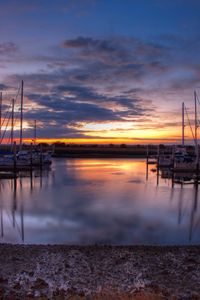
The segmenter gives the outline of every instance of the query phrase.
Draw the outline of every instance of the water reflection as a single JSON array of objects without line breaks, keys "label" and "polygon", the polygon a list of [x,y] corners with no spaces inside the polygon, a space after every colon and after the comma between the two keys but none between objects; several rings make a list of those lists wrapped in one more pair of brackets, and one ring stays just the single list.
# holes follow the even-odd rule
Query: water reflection
[{"label": "water reflection", "polygon": [[10,180],[0,180],[0,207],[1,229],[1,242],[21,243],[57,243],[80,244],[176,244],[199,243],[200,217],[198,202],[199,197],[198,186],[178,184],[171,187],[171,179],[165,177],[159,172],[152,172],[146,169],[145,160],[139,159],[56,159],[53,164],[52,169],[43,173],[39,170],[31,174],[20,174],[24,176]]},{"label": "water reflection", "polygon": [[[23,171],[19,173],[19,178],[17,178],[6,180],[0,180],[0,206],[1,214],[0,212],[1,224],[1,238],[6,242],[20,242],[20,241],[24,242],[25,238],[24,233],[24,199],[23,195],[25,191],[26,197],[28,197],[29,193],[31,194],[34,189],[39,187],[42,188],[43,177],[48,175],[49,170],[36,170],[29,172]],[[11,233],[11,226],[15,235],[15,239],[12,240],[13,237]],[[40,179],[40,183],[36,182],[38,177]]]},{"label": "water reflection", "polygon": [[[159,179],[160,177],[166,179],[164,180],[168,179],[168,182],[171,181],[171,200],[173,200],[174,194],[174,184],[178,184],[179,186],[178,207],[178,226],[182,225],[181,224],[182,219],[187,212],[188,212],[188,208],[185,209],[184,214],[183,211],[183,207],[184,197],[186,193],[183,187],[187,184],[192,184],[193,188],[191,195],[191,199],[187,199],[186,201],[191,201],[191,211],[189,223],[188,237],[188,241],[190,242],[192,241],[192,237],[194,230],[198,227],[199,223],[199,218],[197,206],[198,202],[198,196],[199,182],[194,179],[195,177],[194,173],[190,172],[173,172],[168,168],[161,168],[163,169],[156,168],[157,178],[157,187],[159,184]],[[148,168],[147,166],[146,172],[148,172]],[[148,175],[146,175],[147,181],[148,179]],[[154,171],[153,169],[150,171]]]}]

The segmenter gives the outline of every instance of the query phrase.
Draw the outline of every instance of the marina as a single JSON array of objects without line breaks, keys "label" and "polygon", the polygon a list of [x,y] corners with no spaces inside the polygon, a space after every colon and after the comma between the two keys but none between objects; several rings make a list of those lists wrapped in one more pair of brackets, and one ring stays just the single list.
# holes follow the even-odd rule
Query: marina
[{"label": "marina", "polygon": [[[30,143],[28,150],[22,149],[27,145],[24,145],[23,140],[23,134],[24,104],[24,81],[22,80],[20,85],[15,96],[11,101],[10,105],[4,115],[4,118],[2,118],[3,110],[2,112],[3,102],[3,92],[0,93],[0,147],[2,145],[7,133],[9,126],[10,126],[9,138],[10,144],[8,142],[5,146],[6,152],[0,153],[0,171],[4,171],[0,175],[2,179],[4,175],[6,178],[11,175],[10,171],[12,171],[13,177],[17,177],[17,172],[24,170],[31,170],[38,167],[42,168],[51,165],[51,152],[43,152],[42,145],[38,146],[36,144],[36,119],[34,125],[34,144]],[[18,146],[14,139],[14,135],[15,127],[17,120],[15,109],[17,102],[19,95],[20,97],[19,114],[20,122],[20,131],[19,142]],[[7,174],[5,171],[8,171]]]},{"label": "marina", "polygon": [[[182,145],[172,145],[168,148],[168,152],[165,154],[165,147],[160,148],[160,145],[157,146],[157,153],[153,155],[149,153],[149,145],[146,146],[146,160],[147,170],[150,168],[147,166],[152,164],[156,165],[157,178],[159,178],[159,173],[161,172],[163,178],[167,173],[167,178],[171,177],[172,185],[175,183],[186,184],[193,184],[198,185],[200,177],[200,153],[198,139],[198,131],[199,123],[197,106],[200,102],[195,90],[194,95],[194,104],[195,108],[194,119],[194,129],[193,129],[188,113],[188,111],[184,103],[182,103]],[[193,139],[194,144],[193,146],[185,144],[185,129],[186,125],[185,120],[185,115],[186,113],[189,128],[190,128]],[[186,173],[188,176],[181,175]]]},{"label": "marina", "polygon": [[170,300],[200,300],[200,110],[200,0],[128,0],[124,1],[108,0],[59,0],[55,1],[21,0],[0,1],[0,157],[0,300]]}]

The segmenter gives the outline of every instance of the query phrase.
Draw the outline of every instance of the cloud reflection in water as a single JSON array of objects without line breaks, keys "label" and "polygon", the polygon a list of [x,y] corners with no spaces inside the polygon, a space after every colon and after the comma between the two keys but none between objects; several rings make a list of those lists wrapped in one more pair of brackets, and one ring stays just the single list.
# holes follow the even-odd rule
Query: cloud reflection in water
[{"label": "cloud reflection in water", "polygon": [[4,236],[0,238],[2,242],[20,243],[22,236],[22,213],[24,225],[24,243],[33,243],[102,244],[185,244],[190,242],[195,243],[200,243],[199,227],[197,222],[199,217],[198,198],[198,191],[194,190],[193,186],[185,187],[176,186],[172,190],[168,181],[160,179],[159,186],[156,185],[156,174],[149,174],[149,180],[145,182],[146,174],[145,160],[139,159],[57,159],[53,163],[52,170],[41,178],[33,176],[32,183],[30,178],[17,178],[15,187],[13,181],[5,180],[0,182],[1,188],[1,210],[3,218],[3,226]]}]

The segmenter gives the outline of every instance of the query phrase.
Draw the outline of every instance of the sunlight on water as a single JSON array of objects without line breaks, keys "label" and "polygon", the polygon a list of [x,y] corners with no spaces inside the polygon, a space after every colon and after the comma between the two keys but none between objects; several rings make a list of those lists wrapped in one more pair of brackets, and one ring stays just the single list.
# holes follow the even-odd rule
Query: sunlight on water
[{"label": "sunlight on water", "polygon": [[55,159],[50,171],[44,171],[41,178],[39,171],[34,172],[32,178],[29,174],[25,177],[9,180],[0,180],[0,202],[1,242],[22,243],[38,243],[93,244],[186,244],[190,243],[195,244],[200,243],[200,221],[199,198],[198,190],[192,185],[175,185],[172,189],[171,180],[161,178],[150,170],[155,167],[150,165],[147,176],[145,159]]}]

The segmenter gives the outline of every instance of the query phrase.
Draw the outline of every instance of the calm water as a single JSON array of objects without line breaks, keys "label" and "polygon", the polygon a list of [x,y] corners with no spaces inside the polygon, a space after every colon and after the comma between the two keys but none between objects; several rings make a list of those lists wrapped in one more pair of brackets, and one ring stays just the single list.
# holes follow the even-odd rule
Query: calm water
[{"label": "calm water", "polygon": [[[19,178],[15,180],[0,180],[0,200],[1,242],[22,243],[34,243],[97,244],[193,244],[200,243],[200,210],[199,206],[200,192],[191,185],[176,185],[172,189],[170,180],[159,178],[159,184],[155,174],[149,170],[147,181],[145,160],[141,159],[54,159],[50,172],[45,172],[41,178],[37,172],[31,177]],[[154,168],[150,165],[149,169]]]}]

